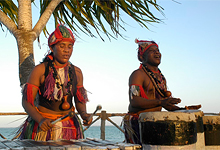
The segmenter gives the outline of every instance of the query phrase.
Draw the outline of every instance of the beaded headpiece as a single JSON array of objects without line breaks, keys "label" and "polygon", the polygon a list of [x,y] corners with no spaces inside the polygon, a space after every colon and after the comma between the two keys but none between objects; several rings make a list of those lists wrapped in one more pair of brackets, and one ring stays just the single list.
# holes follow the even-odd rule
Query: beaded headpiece
[{"label": "beaded headpiece", "polygon": [[135,43],[137,43],[139,45],[138,50],[138,54],[142,56],[147,49],[151,46],[154,45],[158,47],[157,43],[153,41],[140,40],[136,39],[135,38]]},{"label": "beaded headpiece", "polygon": [[48,39],[48,46],[51,46],[61,41],[69,41],[73,43],[74,45],[75,39],[73,35],[71,30],[62,25],[58,25],[53,33],[52,32]]}]

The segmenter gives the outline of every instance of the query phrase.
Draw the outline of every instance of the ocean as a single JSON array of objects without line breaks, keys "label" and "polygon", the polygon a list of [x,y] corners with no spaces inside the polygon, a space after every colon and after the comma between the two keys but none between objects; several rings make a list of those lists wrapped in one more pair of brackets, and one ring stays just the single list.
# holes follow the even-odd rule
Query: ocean
[{"label": "ocean", "polygon": [[[105,140],[107,140],[117,142],[123,142],[125,139],[124,135],[119,129],[114,126],[106,126],[105,129]],[[100,126],[91,126],[84,132],[85,138],[96,138],[100,139],[101,133]],[[0,128],[0,134],[4,136],[4,137],[8,139],[12,139],[15,135],[16,132],[18,128]],[[2,136],[1,138],[0,136],[0,140],[3,140]]]}]

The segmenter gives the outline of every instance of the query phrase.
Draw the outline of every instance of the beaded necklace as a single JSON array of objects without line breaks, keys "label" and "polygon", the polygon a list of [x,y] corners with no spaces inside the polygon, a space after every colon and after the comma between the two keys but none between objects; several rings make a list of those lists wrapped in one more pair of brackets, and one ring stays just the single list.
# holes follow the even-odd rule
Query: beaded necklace
[{"label": "beaded necklace", "polygon": [[154,86],[158,92],[162,97],[165,97],[164,92],[165,92],[164,89],[166,89],[165,78],[163,74],[161,72],[159,68],[158,67],[160,78],[161,76],[161,80],[158,79],[154,73],[155,72],[153,72],[148,68],[147,67],[147,66],[142,64],[142,67],[145,72],[150,78],[152,82],[154,85]]},{"label": "beaded necklace", "polygon": [[[67,64],[63,66],[63,69],[65,69],[60,71],[63,73],[62,71],[64,71],[64,75],[65,76],[60,77],[60,75],[57,70],[54,62],[53,54],[52,52],[46,56],[43,60],[43,62],[47,62],[48,63],[47,68],[45,74],[44,92],[43,97],[44,97],[49,100],[55,100],[62,101],[62,109],[65,110],[69,109],[70,107],[70,105],[67,100],[68,96],[69,95],[73,95],[73,82],[75,78],[74,72],[74,68],[72,68],[72,64],[70,62],[66,63]],[[61,79],[64,79],[63,84]],[[50,67],[50,71],[49,69]]]},{"label": "beaded necklace", "polygon": [[53,76],[56,81],[56,83],[55,83],[57,87],[58,88],[62,88],[63,94],[64,96],[67,95],[71,94],[72,88],[72,84],[71,84],[73,80],[72,71],[72,69],[70,65],[69,66],[69,62],[66,67],[65,65],[66,68],[68,65],[68,76],[67,74],[68,78],[66,79],[67,81],[66,83],[65,80],[63,84],[61,84],[61,79],[55,67],[54,62],[51,63],[49,63],[49,64],[53,71]]},{"label": "beaded necklace", "polygon": [[56,95],[57,98],[63,101],[62,106],[61,106],[63,110],[68,110],[70,107],[70,105],[68,101],[67,102],[68,95],[74,94],[72,93],[72,89],[73,73],[71,66],[68,62],[64,68],[64,83],[62,84],[61,78],[56,69],[55,65],[53,61],[49,61],[49,65],[52,69],[53,77],[55,81],[55,86],[57,86],[58,90],[57,94]]}]

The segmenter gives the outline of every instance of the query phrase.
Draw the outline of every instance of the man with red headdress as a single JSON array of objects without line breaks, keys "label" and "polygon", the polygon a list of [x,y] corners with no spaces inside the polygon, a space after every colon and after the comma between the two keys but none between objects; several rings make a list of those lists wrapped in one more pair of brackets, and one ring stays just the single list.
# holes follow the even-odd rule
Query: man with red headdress
[{"label": "man with red headdress", "polygon": [[[76,115],[68,116],[69,113],[77,110],[83,120],[84,125],[88,125],[91,123],[92,119],[86,110],[86,103],[88,100],[86,91],[83,85],[83,77],[82,72],[80,69],[69,62],[73,50],[73,46],[75,42],[75,39],[72,33],[69,29],[62,25],[58,25],[54,32],[50,35],[48,41],[48,45],[51,51],[43,60],[43,62],[38,65],[33,69],[27,82],[23,89],[23,93],[22,104],[25,110],[29,116],[25,122],[20,129],[20,134],[19,139],[31,139],[43,141],[51,140],[64,139],[80,139],[84,138],[83,136],[82,127],[79,119]],[[66,118],[53,124],[52,122],[60,118]],[[75,107],[74,107],[72,99],[74,96]],[[36,104],[35,102],[39,102]]]},{"label": "man with red headdress", "polygon": [[161,62],[161,54],[158,45],[153,41],[145,41],[136,39],[135,41],[138,45],[138,59],[141,63],[140,67],[131,74],[129,80],[129,101],[130,101],[128,114],[124,118],[124,122],[125,134],[126,142],[130,143],[134,143],[141,144],[140,140],[139,129],[138,119],[140,113],[144,112],[161,111],[162,107],[169,111],[184,109],[197,109],[202,106],[189,106],[184,108],[180,108],[175,105],[182,101],[178,98],[173,98],[170,91],[167,91],[166,79],[165,78],[158,67]]}]

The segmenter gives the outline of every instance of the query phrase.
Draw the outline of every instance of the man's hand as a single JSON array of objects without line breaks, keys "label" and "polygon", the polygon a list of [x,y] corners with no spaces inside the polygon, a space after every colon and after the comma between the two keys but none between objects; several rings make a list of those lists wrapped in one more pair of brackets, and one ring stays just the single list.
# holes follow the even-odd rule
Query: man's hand
[{"label": "man's hand", "polygon": [[167,98],[163,100],[161,100],[161,106],[164,107],[168,106],[172,106],[181,102],[182,101],[178,98]]},{"label": "man's hand", "polygon": [[50,119],[46,119],[46,118],[42,120],[41,121],[39,124],[40,129],[44,131],[47,131],[53,127],[53,125],[51,123],[52,120]]},{"label": "man's hand", "polygon": [[83,120],[83,125],[86,126],[90,125],[92,123],[93,117],[90,118],[91,115],[90,115],[86,113],[84,113],[83,116],[81,116]]},{"label": "man's hand", "polygon": [[181,102],[182,101],[178,98],[165,98],[167,99],[161,100],[161,106],[166,109],[166,110],[171,111],[179,110],[179,107],[174,104],[177,104]]}]

